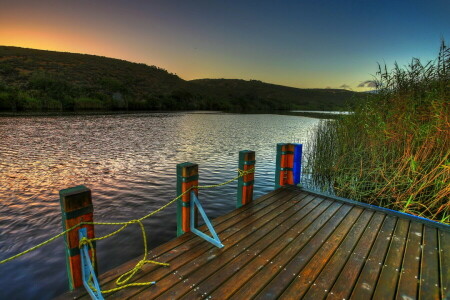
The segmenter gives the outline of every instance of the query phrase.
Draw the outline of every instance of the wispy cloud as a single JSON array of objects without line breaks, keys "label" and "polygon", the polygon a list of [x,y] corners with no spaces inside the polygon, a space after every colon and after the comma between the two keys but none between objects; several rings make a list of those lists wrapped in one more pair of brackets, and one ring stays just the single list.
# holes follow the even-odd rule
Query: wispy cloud
[{"label": "wispy cloud", "polygon": [[344,89],[351,90],[351,87],[350,86],[346,84],[342,84],[339,88]]},{"label": "wispy cloud", "polygon": [[362,88],[367,87],[372,88],[376,88],[376,83],[374,81],[370,80],[366,80],[366,81],[360,83],[357,87],[361,87]]}]

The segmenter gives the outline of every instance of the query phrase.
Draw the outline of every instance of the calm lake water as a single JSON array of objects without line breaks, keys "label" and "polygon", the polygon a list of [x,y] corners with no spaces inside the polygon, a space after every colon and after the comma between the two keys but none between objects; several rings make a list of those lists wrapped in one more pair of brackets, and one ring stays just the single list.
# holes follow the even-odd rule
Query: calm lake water
[{"label": "calm lake water", "polygon": [[[176,194],[176,164],[187,161],[198,163],[200,172],[200,185],[219,183],[236,176],[238,152],[246,149],[256,151],[255,198],[273,190],[276,142],[306,142],[310,131],[318,124],[319,120],[305,117],[258,114],[249,115],[212,113],[151,113],[146,114],[37,117],[0,117],[0,260],[4,259],[29,248],[57,234],[62,231],[58,193],[62,189],[83,184],[92,189],[95,221],[124,221],[141,217],[173,199]],[[63,242],[61,238],[48,245],[11,262],[0,265],[0,299],[50,299],[68,290]],[[99,271],[104,272],[142,254],[143,250],[140,229],[136,226],[132,226],[117,236],[97,243]],[[150,249],[176,237],[176,214],[174,205],[145,221]],[[201,190],[199,197],[209,217],[214,218],[235,209],[236,193],[236,182],[218,189]],[[96,226],[96,236],[102,236],[112,231],[111,227]]]}]

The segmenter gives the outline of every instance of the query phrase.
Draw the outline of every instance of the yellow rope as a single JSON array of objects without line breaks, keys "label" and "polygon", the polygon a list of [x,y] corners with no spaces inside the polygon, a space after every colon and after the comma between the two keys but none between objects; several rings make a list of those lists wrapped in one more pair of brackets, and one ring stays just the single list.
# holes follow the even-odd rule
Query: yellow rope
[{"label": "yellow rope", "polygon": [[[102,291],[102,293],[109,293],[123,289],[132,286],[144,286],[154,284],[154,282],[131,283],[127,284],[136,273],[141,269],[144,264],[149,263],[164,266],[168,266],[171,264],[147,260],[148,251],[146,233],[142,221],[163,210],[175,202],[193,189],[206,189],[218,187],[226,185],[248,174],[254,173],[255,169],[253,168],[245,171],[238,169],[238,176],[220,184],[201,186],[192,186],[188,189],[167,203],[156,210],[144,216],[139,219],[131,220],[127,222],[82,222],[39,244],[29,249],[1,261],[0,264],[3,264],[35,250],[50,243],[58,238],[79,227],[85,225],[112,225],[121,226],[120,228],[113,232],[104,236],[90,239],[86,238],[81,239],[79,243],[79,249],[85,245],[89,245],[92,255],[92,265],[95,270],[95,251],[92,242],[105,239],[113,236],[119,233],[132,224],[136,223],[140,226],[143,238],[144,246],[144,257],[131,269],[120,276],[116,281],[116,285],[120,287]],[[95,290],[92,283],[92,274],[88,282],[92,290]]]},{"label": "yellow rope", "polygon": [[10,261],[15,259],[19,257],[35,250],[41,247],[46,245],[69,232],[74,229],[78,227],[83,225],[83,222],[80,223],[72,227],[49,239],[29,249],[10,257],[1,261],[0,260],[0,264],[3,264]]}]

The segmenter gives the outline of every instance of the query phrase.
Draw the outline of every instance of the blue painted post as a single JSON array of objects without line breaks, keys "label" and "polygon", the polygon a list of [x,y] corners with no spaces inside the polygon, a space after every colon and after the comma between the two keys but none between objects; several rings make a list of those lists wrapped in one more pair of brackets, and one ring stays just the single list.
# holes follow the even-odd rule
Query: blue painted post
[{"label": "blue painted post", "polygon": [[301,179],[301,175],[302,157],[302,144],[293,144],[295,145],[294,152],[294,161],[293,165],[294,179],[294,185],[298,185],[300,183]]}]

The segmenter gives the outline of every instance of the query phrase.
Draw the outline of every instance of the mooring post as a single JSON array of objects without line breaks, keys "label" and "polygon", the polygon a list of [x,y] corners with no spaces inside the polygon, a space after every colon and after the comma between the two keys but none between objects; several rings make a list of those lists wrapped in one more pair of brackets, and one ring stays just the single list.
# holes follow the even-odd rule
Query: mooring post
[{"label": "mooring post", "polygon": [[277,156],[276,160],[275,181],[275,189],[285,185],[292,185],[300,183],[301,160],[302,154],[302,144],[298,144],[286,143],[288,144],[279,143],[277,146]]},{"label": "mooring post", "polygon": [[300,183],[301,177],[302,156],[302,144],[294,144],[294,153],[293,172],[293,179],[294,183],[292,184],[296,185]]},{"label": "mooring post", "polygon": [[[82,222],[93,222],[93,207],[92,203],[91,190],[84,186],[80,185],[72,188],[64,189],[59,191],[62,216],[62,225],[64,231]],[[66,264],[69,282],[69,287],[71,291],[83,285],[82,280],[81,259],[79,245],[79,235],[78,230],[85,227],[87,231],[87,236],[90,240],[95,237],[94,229],[94,225],[82,225],[69,232],[64,236],[65,242]],[[97,263],[95,263],[95,271],[97,274]],[[92,257],[91,251],[89,251],[89,255]],[[95,249],[95,241],[93,245]]]},{"label": "mooring post", "polygon": [[[250,173],[239,178],[238,181],[238,190],[237,201],[236,205],[238,208],[249,203],[253,200],[254,180],[254,173]],[[238,168],[243,171],[247,171],[255,167],[255,152],[248,150],[244,150],[239,152],[239,159]]]},{"label": "mooring post", "polygon": [[[191,193],[187,192],[193,186],[198,186],[198,165],[190,162],[186,162],[177,165],[177,196],[185,193],[181,198],[177,200],[177,237],[187,232],[190,232],[190,213]],[[198,189],[193,189],[193,190],[198,197]],[[197,212],[195,212],[195,216],[197,216]]]}]

